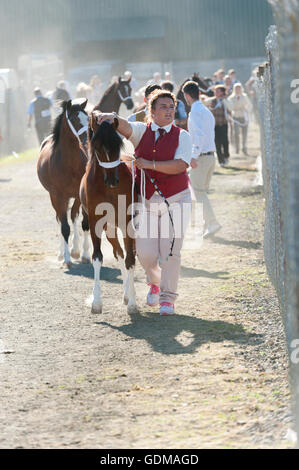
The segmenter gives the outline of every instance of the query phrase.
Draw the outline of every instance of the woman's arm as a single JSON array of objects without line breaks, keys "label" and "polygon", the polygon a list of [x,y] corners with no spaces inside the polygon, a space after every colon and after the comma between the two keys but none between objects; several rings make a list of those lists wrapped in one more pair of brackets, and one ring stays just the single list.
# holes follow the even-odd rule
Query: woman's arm
[{"label": "woman's arm", "polygon": [[182,173],[188,168],[188,164],[181,159],[177,159],[165,161],[153,161],[147,160],[143,158],[137,158],[135,162],[137,169],[147,169],[159,171],[159,172],[171,175]]}]

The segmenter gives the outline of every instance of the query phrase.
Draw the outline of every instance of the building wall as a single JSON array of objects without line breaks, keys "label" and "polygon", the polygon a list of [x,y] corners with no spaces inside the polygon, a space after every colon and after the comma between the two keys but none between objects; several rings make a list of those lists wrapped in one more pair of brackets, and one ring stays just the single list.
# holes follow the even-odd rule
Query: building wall
[{"label": "building wall", "polygon": [[80,0],[53,0],[46,2],[39,0],[0,0],[1,5],[0,26],[0,62],[13,66],[18,55],[33,52],[62,51],[76,61],[112,59],[122,59],[126,61],[144,61],[149,60],[172,61],[198,59],[205,60],[224,58],[264,56],[264,41],[269,25],[273,23],[272,11],[266,0],[150,0],[89,0],[85,3]]}]

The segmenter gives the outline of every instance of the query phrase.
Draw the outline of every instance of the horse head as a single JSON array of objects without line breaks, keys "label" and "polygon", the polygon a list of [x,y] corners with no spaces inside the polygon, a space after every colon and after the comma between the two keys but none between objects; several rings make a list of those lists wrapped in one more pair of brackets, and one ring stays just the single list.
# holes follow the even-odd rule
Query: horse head
[{"label": "horse head", "polygon": [[88,122],[88,115],[85,110],[86,105],[88,100],[83,98],[78,98],[78,99],[66,101],[63,102],[62,105],[65,115],[65,117],[72,132],[77,138],[80,141],[85,145],[87,140]]},{"label": "horse head", "polygon": [[132,89],[130,83],[131,77],[127,80],[123,80],[120,76],[118,82],[117,92],[121,100],[126,106],[128,110],[130,110],[135,106],[131,97],[131,93]]},{"label": "horse head", "polygon": [[110,188],[118,187],[119,177],[118,167],[120,163],[120,152],[123,145],[122,139],[116,131],[117,127],[117,123],[116,119],[112,125],[107,121],[106,121],[99,125],[97,122],[97,111],[93,111],[91,115],[89,131],[89,148],[91,159],[96,158],[97,162],[102,169],[104,178],[104,184]]}]

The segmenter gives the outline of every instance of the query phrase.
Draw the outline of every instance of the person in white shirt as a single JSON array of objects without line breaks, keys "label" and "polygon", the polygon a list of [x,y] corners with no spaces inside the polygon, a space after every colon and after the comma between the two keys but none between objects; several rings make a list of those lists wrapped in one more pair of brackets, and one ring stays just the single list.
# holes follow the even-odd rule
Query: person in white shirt
[{"label": "person in white shirt", "polygon": [[190,136],[188,132],[179,128],[173,124],[175,112],[176,100],[173,94],[164,90],[155,90],[150,96],[148,105],[149,117],[149,123],[139,122],[131,122],[112,113],[98,114],[98,125],[107,120],[112,123],[117,117],[118,123],[117,131],[132,142],[135,150],[137,173],[137,182],[142,190],[140,169],[145,171],[145,209],[143,223],[140,229],[136,234],[136,250],[138,258],[146,273],[147,282],[150,287],[147,297],[147,304],[152,307],[160,303],[160,315],[174,315],[174,303],[178,295],[177,291],[180,269],[181,258],[180,254],[186,229],[190,219],[192,202],[188,176],[186,170],[190,166],[192,146]]},{"label": "person in white shirt", "polygon": [[190,178],[197,202],[203,204],[204,231],[202,236],[207,237],[213,235],[221,229],[221,225],[219,224],[207,195],[210,183],[215,167],[216,162],[215,151],[215,118],[211,112],[199,99],[199,93],[198,84],[193,81],[187,81],[183,88],[183,91],[186,102],[191,108],[188,118],[188,130],[191,136],[192,144],[192,154]]}]

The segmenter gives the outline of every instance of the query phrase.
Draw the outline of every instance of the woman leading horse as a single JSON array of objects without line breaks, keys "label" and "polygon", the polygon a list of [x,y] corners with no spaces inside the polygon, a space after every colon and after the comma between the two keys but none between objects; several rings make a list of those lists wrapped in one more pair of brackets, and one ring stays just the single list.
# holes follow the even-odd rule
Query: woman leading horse
[{"label": "woman leading horse", "polygon": [[[145,271],[150,288],[147,298],[147,305],[152,306],[160,304],[160,315],[173,315],[179,277],[180,265],[180,253],[183,242],[184,233],[191,214],[191,196],[189,186],[189,179],[186,172],[191,160],[191,139],[188,133],[173,124],[175,112],[176,100],[172,93],[162,90],[156,90],[151,95],[149,106],[150,121],[147,125],[141,122],[130,122],[117,116],[118,122],[118,132],[131,141],[135,148],[135,153],[137,157],[138,178],[142,178],[140,171],[144,172],[145,180],[145,210],[144,225],[146,229],[136,233],[136,249],[138,257]],[[104,113],[98,116],[97,121],[101,126],[104,121],[114,122],[115,117],[114,113]]]}]

